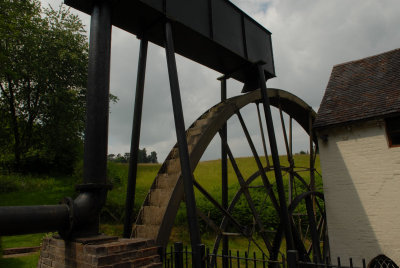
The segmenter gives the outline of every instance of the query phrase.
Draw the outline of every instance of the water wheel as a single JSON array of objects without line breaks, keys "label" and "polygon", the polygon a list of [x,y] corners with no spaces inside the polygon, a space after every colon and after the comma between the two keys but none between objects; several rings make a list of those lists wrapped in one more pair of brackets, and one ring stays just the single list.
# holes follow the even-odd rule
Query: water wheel
[{"label": "water wheel", "polygon": [[[214,207],[220,215],[218,222],[210,217],[209,213],[198,208],[197,214],[206,226],[215,232],[216,236],[213,250],[217,253],[223,237],[236,236],[243,236],[251,244],[256,247],[272,260],[278,259],[280,254],[286,251],[284,242],[283,227],[279,220],[279,204],[277,200],[273,174],[274,168],[265,158],[261,161],[242,116],[241,110],[251,105],[256,105],[260,130],[263,143],[264,154],[267,154],[262,123],[258,106],[261,100],[261,92],[257,90],[246,94],[231,98],[214,106],[198,118],[186,131],[192,173],[196,167],[207,147],[231,116],[237,116],[244,131],[248,144],[252,150],[257,167],[251,175],[247,177],[243,176],[235,158],[230,150],[228,141],[227,150],[231,165],[238,180],[238,187],[230,187],[230,193],[229,208],[223,209],[219,200],[215,200],[210,190],[203,188],[201,178],[194,178],[194,186]],[[313,260],[323,261],[328,254],[326,221],[322,195],[315,184],[316,171],[314,167],[316,159],[317,144],[311,128],[315,115],[313,109],[300,99],[292,94],[278,89],[268,89],[268,95],[271,104],[278,110],[281,120],[286,152],[287,165],[282,165],[281,169],[287,179],[288,207],[292,228],[293,238],[300,260],[307,261]],[[153,238],[160,245],[166,246],[181,202],[184,198],[183,183],[181,175],[178,149],[176,145],[171,151],[160,169],[141,208],[132,232],[133,237]],[[296,163],[293,157],[292,148],[292,129],[291,125],[292,119],[296,121],[309,136],[310,151],[306,165]],[[252,220],[243,222],[243,218],[235,214],[236,209],[245,203],[247,210],[251,215]],[[276,222],[272,224],[267,222],[270,217],[264,214],[271,214],[271,208],[275,213]],[[289,135],[287,135],[286,126],[284,122],[284,115],[290,118]]]}]

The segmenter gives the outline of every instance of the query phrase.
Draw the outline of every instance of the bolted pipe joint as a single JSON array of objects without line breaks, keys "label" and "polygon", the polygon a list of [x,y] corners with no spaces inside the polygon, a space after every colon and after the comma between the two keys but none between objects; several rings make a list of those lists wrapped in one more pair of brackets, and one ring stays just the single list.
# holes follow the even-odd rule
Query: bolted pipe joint
[{"label": "bolted pipe joint", "polygon": [[65,199],[61,202],[69,207],[69,226],[59,231],[60,236],[64,239],[69,239],[73,237],[87,237],[97,235],[99,234],[99,218],[101,210],[106,201],[107,191],[112,188],[112,184],[100,184],[91,183],[87,184],[81,184],[76,186],[76,188],[80,193],[75,200],[68,198],[63,198]]}]

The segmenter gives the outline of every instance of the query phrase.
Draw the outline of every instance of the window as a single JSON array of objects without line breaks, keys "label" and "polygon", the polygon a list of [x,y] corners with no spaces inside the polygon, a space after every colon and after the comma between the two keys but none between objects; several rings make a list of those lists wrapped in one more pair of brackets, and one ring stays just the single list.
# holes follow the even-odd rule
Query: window
[{"label": "window", "polygon": [[400,146],[400,117],[390,117],[392,118],[387,118],[385,119],[386,127],[386,133],[388,138],[389,146],[392,147],[396,147]]},{"label": "window", "polygon": [[384,255],[379,255],[373,259],[368,266],[368,268],[399,268],[391,259]]}]

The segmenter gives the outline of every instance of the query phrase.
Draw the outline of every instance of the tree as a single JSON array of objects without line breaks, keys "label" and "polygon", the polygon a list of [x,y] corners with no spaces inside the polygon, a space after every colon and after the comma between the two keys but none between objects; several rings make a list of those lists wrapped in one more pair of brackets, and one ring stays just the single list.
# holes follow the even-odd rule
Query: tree
[{"label": "tree", "polygon": [[147,155],[146,148],[140,149],[139,147],[138,158],[138,163],[147,163]]},{"label": "tree", "polygon": [[158,163],[157,157],[157,153],[154,151],[152,151],[149,157],[150,157],[150,161],[148,162],[154,163]]},{"label": "tree", "polygon": [[85,89],[87,77],[88,47],[87,39],[81,21],[62,6],[57,10],[51,8],[42,10],[38,0],[23,1],[15,0],[1,0],[0,5],[0,121],[1,125],[0,136],[1,159],[3,163],[11,163],[17,170],[27,170],[49,168],[65,172],[70,172],[82,150],[82,139],[84,127],[85,101]]},{"label": "tree", "polygon": [[[157,153],[154,151],[151,152],[150,155],[147,155],[147,151],[146,148],[140,149],[139,147],[138,154],[138,163],[158,163],[157,157]],[[119,153],[116,157],[114,154],[109,154],[108,157],[108,161],[114,162],[127,163],[129,162],[130,158],[130,153],[126,152],[123,156],[120,154]]]}]

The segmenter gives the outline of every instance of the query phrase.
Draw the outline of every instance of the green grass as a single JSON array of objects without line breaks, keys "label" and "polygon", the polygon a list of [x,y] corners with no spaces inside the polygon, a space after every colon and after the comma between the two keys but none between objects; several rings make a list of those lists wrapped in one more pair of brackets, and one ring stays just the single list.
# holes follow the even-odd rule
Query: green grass
[{"label": "green grass", "polygon": [[39,252],[37,252],[30,255],[18,257],[19,258],[0,258],[0,267],[4,267],[11,268],[15,267],[22,268],[29,268],[36,267],[38,262],[39,256]]},{"label": "green grass", "polygon": [[8,236],[2,237],[2,242],[3,248],[7,248],[26,247],[32,247],[40,245],[40,244],[42,240],[47,234],[40,233],[38,234],[32,234],[13,236]]},{"label": "green grass", "polygon": [[[36,176],[8,175],[0,175],[0,206],[29,205],[57,204],[64,196],[75,197],[74,185],[80,182],[75,177],[81,177],[81,170],[75,176],[69,177]],[[102,213],[102,220],[101,231],[110,235],[122,235],[126,189],[127,187],[128,164],[109,163],[108,172],[108,178],[114,187],[108,194],[106,206]],[[194,173],[195,179],[219,201],[221,197],[221,169],[220,160],[200,162]],[[161,166],[160,164],[139,164],[138,171],[135,204],[135,212],[137,213],[157,173]],[[45,234],[33,234],[20,236],[2,237],[2,244],[3,248],[30,246],[38,246]],[[175,241],[181,241],[186,244],[190,243],[186,223],[186,212],[183,204],[177,216],[176,225],[171,235],[171,243]],[[0,267],[35,267],[38,257],[38,253],[30,256],[10,259],[0,259]],[[241,174],[246,179],[257,170],[256,162],[251,158],[236,158]],[[239,187],[236,176],[232,167],[229,162],[228,167],[228,178],[229,196],[232,197]],[[230,239],[230,249],[235,250],[247,250],[248,241],[242,237]],[[202,236],[203,242],[210,247],[216,238],[208,227]],[[307,155],[295,155],[296,166],[305,167],[309,166]],[[196,190],[196,199],[199,205],[207,207],[207,200]],[[267,176],[272,183],[275,179],[273,172],[268,172]],[[286,157],[280,157],[281,165],[288,166]],[[316,176],[317,188],[322,186],[321,178]],[[308,173],[304,172],[300,174],[309,182],[309,177]],[[319,158],[317,158],[316,168],[320,174]],[[287,184],[288,175],[284,173],[284,183]],[[265,158],[260,159],[265,165]],[[254,184],[261,182],[255,180]]]},{"label": "green grass", "polygon": [[54,177],[46,176],[42,177],[34,176],[13,175],[0,175],[0,206],[9,206],[32,205],[56,204],[65,196],[74,196],[75,193],[73,185],[76,183],[76,179],[72,177]]}]

